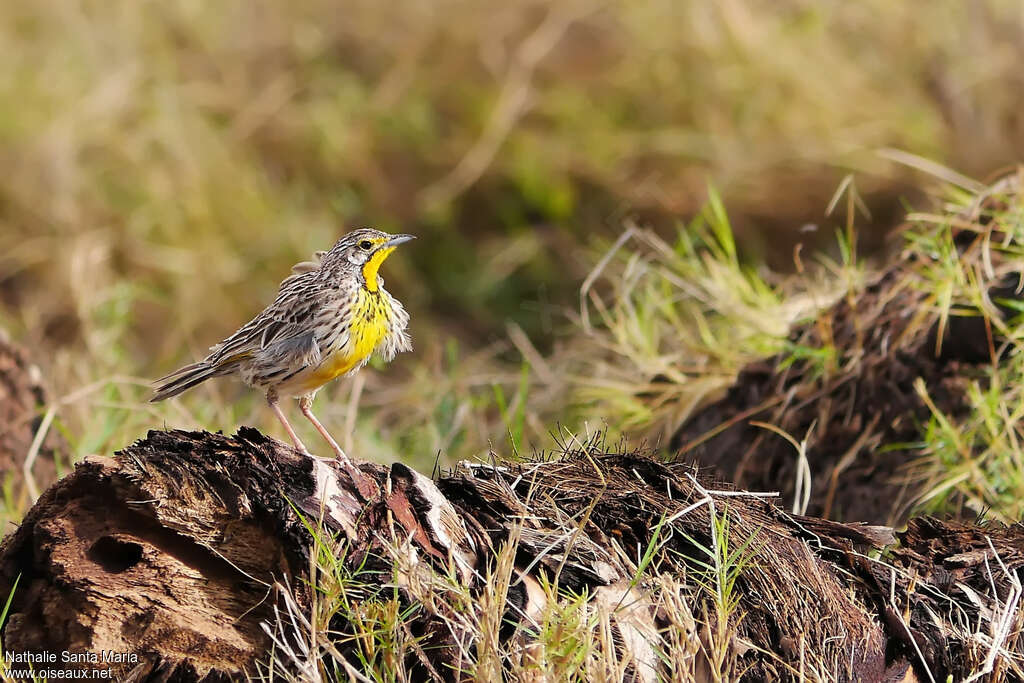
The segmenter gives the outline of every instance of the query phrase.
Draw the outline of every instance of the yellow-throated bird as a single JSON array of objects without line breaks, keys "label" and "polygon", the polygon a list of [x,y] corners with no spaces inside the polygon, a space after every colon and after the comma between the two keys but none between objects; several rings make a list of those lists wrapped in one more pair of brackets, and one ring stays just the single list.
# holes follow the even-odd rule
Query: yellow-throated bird
[{"label": "yellow-throated bird", "polygon": [[237,375],[248,385],[265,391],[268,403],[298,449],[308,453],[278,405],[279,397],[298,397],[300,409],[330,445],[339,459],[349,462],[343,450],[310,410],[317,389],[338,376],[353,374],[365,365],[375,351],[389,361],[398,353],[413,349],[406,328],[410,317],[401,304],[385,290],[378,269],[398,245],[415,238],[411,235],[391,235],[374,229],[360,229],[343,236],[329,252],[317,252],[315,260],[293,266],[293,274],[283,281],[275,301],[231,336],[211,348],[211,353],[203,360],[181,368],[158,380],[152,402],[168,399],[214,376]]}]

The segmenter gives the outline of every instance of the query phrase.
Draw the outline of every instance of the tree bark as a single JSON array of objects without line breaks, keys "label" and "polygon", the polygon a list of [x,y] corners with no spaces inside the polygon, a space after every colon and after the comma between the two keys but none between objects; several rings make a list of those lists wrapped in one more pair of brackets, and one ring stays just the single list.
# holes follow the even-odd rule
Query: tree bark
[{"label": "tree bark", "polygon": [[[14,593],[0,636],[7,652],[112,653],[123,661],[75,663],[112,670],[114,680],[153,681],[237,680],[261,674],[283,613],[309,614],[312,597],[307,583],[314,541],[306,525],[320,520],[326,533],[337,535],[336,557],[363,573],[369,593],[396,584],[406,600],[421,605],[416,624],[423,646],[410,648],[405,665],[415,678],[456,678],[452,671],[466,670],[466,650],[456,645],[444,604],[417,590],[428,566],[462,584],[473,596],[486,590],[483,579],[506,543],[515,542],[514,565],[525,577],[509,590],[504,618],[513,624],[544,610],[543,578],[586,595],[591,603],[609,606],[619,655],[630,662],[626,674],[639,681],[667,675],[657,649],[687,646],[695,672],[707,672],[711,633],[702,625],[714,600],[699,583],[706,550],[717,542],[747,558],[736,579],[735,637],[728,646],[749,680],[792,678],[812,664],[839,680],[900,680],[957,679],[987,666],[1012,678],[1022,676],[1017,572],[1024,561],[1023,528],[972,527],[919,518],[895,538],[889,529],[789,515],[764,497],[727,490],[683,465],[660,463],[639,455],[610,452],[599,441],[546,462],[460,467],[434,481],[400,464],[352,467],[308,457],[247,427],[233,437],[203,432],[156,431],[113,457],[89,458],[43,494],[19,528],[0,544],[0,597]],[[692,599],[673,612],[656,584],[634,581],[637,563],[650,546],[658,549],[647,572],[676,579]],[[353,642],[340,637],[329,645],[348,655]],[[513,628],[507,637],[529,640],[526,630]],[[349,625],[331,622],[332,633],[344,633]]]}]

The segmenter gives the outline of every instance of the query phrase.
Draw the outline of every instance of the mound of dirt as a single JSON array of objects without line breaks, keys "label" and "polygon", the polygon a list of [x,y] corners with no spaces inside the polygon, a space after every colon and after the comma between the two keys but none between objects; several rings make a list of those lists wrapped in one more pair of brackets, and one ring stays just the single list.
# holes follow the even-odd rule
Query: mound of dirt
[{"label": "mound of dirt", "polygon": [[[947,320],[941,320],[934,297],[935,284],[922,274],[935,263],[927,252],[908,250],[869,286],[851,293],[812,321],[795,326],[788,339],[792,348],[814,350],[802,357],[788,352],[747,365],[724,397],[698,411],[672,439],[671,446],[682,460],[698,463],[740,488],[781,492],[783,500],[792,502],[800,473],[796,449],[783,438],[753,423],[771,423],[799,441],[807,439],[806,454],[811,475],[808,514],[834,519],[897,525],[905,520],[919,493],[909,472],[933,408],[955,421],[967,413],[966,390],[971,380],[984,381],[984,367],[993,362],[1001,338],[982,312],[961,306]],[[977,275],[1000,314],[1013,310],[1006,302],[1021,299],[1019,263],[991,251],[988,244],[1005,241],[1006,235],[983,219],[986,209],[1006,209],[990,196],[980,201],[974,216],[965,217],[954,239],[964,271]],[[933,404],[929,406],[921,394],[922,387]]]}]

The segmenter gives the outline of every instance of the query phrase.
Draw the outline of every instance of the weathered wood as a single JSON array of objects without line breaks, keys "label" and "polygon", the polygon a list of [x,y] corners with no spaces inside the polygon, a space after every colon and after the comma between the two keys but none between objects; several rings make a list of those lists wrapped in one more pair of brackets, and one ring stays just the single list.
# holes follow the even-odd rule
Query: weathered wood
[{"label": "weathered wood", "polygon": [[[16,588],[2,635],[5,651],[125,652],[132,661],[94,664],[114,670],[116,680],[223,680],[258,674],[272,644],[267,632],[290,599],[307,611],[311,537],[303,521],[322,520],[323,530],[338,537],[337,554],[367,577],[367,594],[393,584],[422,607],[416,619],[421,648],[411,648],[407,665],[417,678],[453,678],[467,650],[457,647],[444,602],[422,591],[429,566],[478,595],[501,547],[517,541],[513,562],[524,578],[509,589],[503,637],[528,641],[528,619],[544,610],[540,579],[553,579],[609,610],[621,655],[636,681],[666,674],[656,652],[665,644],[685,642],[700,673],[708,637],[700,623],[709,611],[709,595],[700,587],[702,547],[713,547],[713,520],[728,520],[728,547],[748,550],[749,558],[739,575],[735,641],[729,645],[749,680],[792,678],[801,666],[823,667],[837,680],[927,679],[924,666],[939,680],[981,669],[988,651],[973,633],[994,633],[1024,560],[1024,529],[967,527],[917,519],[880,561],[872,551],[893,541],[889,530],[788,515],[762,498],[715,488],[687,466],[662,464],[641,456],[606,452],[598,443],[547,461],[498,467],[462,466],[435,481],[406,467],[360,464],[357,471],[308,457],[247,427],[233,437],[201,432],[157,431],[111,458],[91,458],[48,490],[0,548],[0,596]],[[671,577],[687,588],[691,601],[672,614],[655,582],[634,582],[636,563],[653,541],[659,546],[647,575]],[[1010,635],[995,663],[1012,676],[1022,674],[1019,614],[1012,613]],[[333,646],[345,652],[353,643],[340,638]],[[332,632],[345,633],[349,625],[331,622]]]},{"label": "weathered wood", "polygon": [[267,640],[259,625],[271,606],[268,587],[276,576],[295,573],[305,542],[281,494],[282,487],[314,493],[310,460],[294,456],[266,440],[228,439],[218,435],[151,434],[150,438],[115,458],[90,458],[46,492],[0,549],[4,591],[18,579],[13,610],[4,629],[4,647],[11,651],[130,652],[139,655],[138,666],[112,666],[118,677],[158,680],[184,670],[199,680],[213,672],[230,674],[245,671],[267,650]]}]

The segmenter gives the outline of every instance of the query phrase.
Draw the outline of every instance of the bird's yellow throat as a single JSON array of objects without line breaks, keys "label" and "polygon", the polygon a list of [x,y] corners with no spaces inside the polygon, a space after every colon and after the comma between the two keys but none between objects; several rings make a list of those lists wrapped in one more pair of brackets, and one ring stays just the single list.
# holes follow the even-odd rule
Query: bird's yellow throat
[{"label": "bird's yellow throat", "polygon": [[395,249],[393,246],[380,249],[373,254],[367,262],[363,265],[362,272],[364,279],[366,288],[371,292],[375,292],[379,289],[378,274],[380,266]]}]

